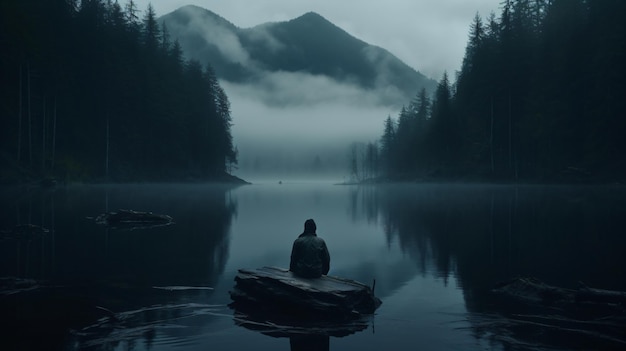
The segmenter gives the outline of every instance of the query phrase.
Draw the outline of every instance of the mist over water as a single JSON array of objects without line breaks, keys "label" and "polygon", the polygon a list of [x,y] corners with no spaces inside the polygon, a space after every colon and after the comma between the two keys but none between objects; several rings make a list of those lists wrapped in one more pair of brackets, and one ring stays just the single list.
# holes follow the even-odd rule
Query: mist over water
[{"label": "mist over water", "polygon": [[[241,28],[207,9],[195,6],[187,6],[161,18],[181,44],[185,57],[203,63],[210,62],[230,102],[233,140],[238,150],[238,168],[232,173],[245,179],[267,178],[280,179],[324,178],[338,180],[348,175],[348,157],[350,144],[377,141],[382,133],[384,120],[390,115],[396,115],[423,86],[426,90],[434,89],[435,84],[382,48],[362,42],[318,14],[308,13],[287,22],[267,23],[248,28]],[[310,26],[316,27],[315,33],[308,30]]]},{"label": "mist over water", "polygon": [[280,73],[267,78],[260,83],[242,85],[222,82],[231,102],[233,121],[232,133],[234,141],[239,151],[239,164],[235,174],[245,179],[319,179],[340,180],[348,176],[348,152],[351,144],[378,141],[382,132],[384,119],[389,115],[395,115],[403,102],[399,96],[396,100],[399,106],[393,106],[387,103],[393,92],[385,99],[381,97],[386,92],[378,90],[367,91],[352,85],[340,83],[328,78],[303,74]]}]

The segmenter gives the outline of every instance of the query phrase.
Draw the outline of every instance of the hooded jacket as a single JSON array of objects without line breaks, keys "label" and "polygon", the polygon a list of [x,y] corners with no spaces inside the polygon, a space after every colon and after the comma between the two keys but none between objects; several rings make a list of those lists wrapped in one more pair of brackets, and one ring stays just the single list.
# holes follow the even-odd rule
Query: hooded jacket
[{"label": "hooded jacket", "polygon": [[316,278],[327,274],[329,270],[330,256],[325,241],[317,236],[315,232],[310,232],[304,231],[294,242],[291,255],[290,270],[297,275],[306,278]]}]

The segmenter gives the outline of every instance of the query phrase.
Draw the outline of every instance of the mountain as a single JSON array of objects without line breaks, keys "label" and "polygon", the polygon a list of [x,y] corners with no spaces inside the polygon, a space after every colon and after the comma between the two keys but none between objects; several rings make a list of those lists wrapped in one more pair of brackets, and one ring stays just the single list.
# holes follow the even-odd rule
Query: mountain
[{"label": "mountain", "polygon": [[[212,65],[220,79],[238,83],[246,83],[260,80],[269,73],[282,72],[295,72],[326,76],[338,82],[357,85],[363,89],[386,91],[388,96],[394,96],[396,101],[385,101],[390,104],[403,104],[410,100],[423,86],[431,94],[434,90],[437,83],[407,65],[385,49],[371,45],[352,36],[317,13],[311,12],[289,21],[262,24],[251,28],[240,28],[211,11],[195,6],[188,5],[180,8],[158,19],[165,24],[172,40],[178,39],[184,54],[188,58]],[[400,94],[388,94],[390,90]]]}]

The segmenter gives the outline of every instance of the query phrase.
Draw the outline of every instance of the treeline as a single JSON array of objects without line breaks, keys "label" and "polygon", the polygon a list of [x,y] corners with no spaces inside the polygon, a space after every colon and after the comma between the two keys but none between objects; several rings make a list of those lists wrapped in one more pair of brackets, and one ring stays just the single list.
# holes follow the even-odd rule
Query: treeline
[{"label": "treeline", "polygon": [[230,107],[228,99],[209,64],[184,60],[180,45],[169,37],[166,25],[159,25],[153,8],[149,6],[142,14],[132,0],[123,5],[111,0],[6,0],[0,4],[0,73],[0,113],[2,120],[0,151],[4,179],[51,177],[72,180],[110,180],[117,181],[211,179],[221,178],[237,161],[237,153],[232,141]]},{"label": "treeline", "polygon": [[[477,15],[471,25],[465,58],[453,84],[445,73],[434,95],[430,98],[423,91],[401,111],[397,119],[387,118],[381,142],[380,155],[383,175],[395,179],[432,179],[570,182],[588,182],[622,181],[626,179],[626,159],[623,154],[626,149],[626,68],[624,64],[626,56],[626,2],[618,0],[507,0],[502,3],[499,19],[494,13],[485,20]],[[364,169],[372,166],[364,163]]]}]

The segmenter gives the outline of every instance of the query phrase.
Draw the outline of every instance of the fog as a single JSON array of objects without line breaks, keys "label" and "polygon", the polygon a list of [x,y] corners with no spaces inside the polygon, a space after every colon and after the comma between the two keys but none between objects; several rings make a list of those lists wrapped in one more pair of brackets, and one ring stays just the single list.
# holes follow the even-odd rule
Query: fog
[{"label": "fog", "polygon": [[[357,86],[335,81],[326,77],[290,72],[268,72],[253,59],[230,26],[210,16],[197,16],[191,11],[192,20],[186,24],[214,46],[225,57],[261,78],[255,83],[242,85],[221,81],[231,102],[233,122],[232,135],[239,152],[239,168],[232,173],[247,179],[268,178],[281,179],[306,176],[315,169],[314,175],[342,179],[347,173],[347,160],[348,148],[351,143],[377,141],[382,133],[384,119],[390,115],[395,118],[403,104],[407,104],[406,91],[403,98],[397,91],[389,90],[385,73],[388,65],[375,49],[364,53],[378,68],[377,91],[365,91]],[[374,1],[361,1],[358,6],[325,0],[313,2],[301,0],[259,1],[252,2],[240,0],[217,2],[199,0],[192,3],[215,12],[238,28],[254,28],[252,39],[271,51],[289,50],[283,44],[262,28],[269,23],[287,21],[311,11],[319,13],[331,22],[357,38],[388,50],[394,55],[430,78],[439,80],[444,71],[452,74],[459,66],[465,51],[469,26],[474,15],[478,13],[485,17],[492,11],[497,10],[499,1],[493,0],[481,0],[441,2],[423,1],[395,1],[391,4]],[[151,3],[158,14],[165,14],[191,2],[188,1],[159,1],[135,0],[141,10]],[[185,49],[187,59],[203,55],[204,47],[195,44]],[[168,23],[171,29],[176,24]]]},{"label": "fog", "polygon": [[404,102],[400,97],[396,98],[398,106],[392,106],[387,103],[393,101],[395,92],[382,89],[366,90],[347,83],[340,83],[327,77],[300,73],[277,72],[267,74],[255,84],[233,84],[225,81],[221,83],[231,102],[233,122],[232,132],[234,141],[239,151],[239,169],[233,173],[249,181],[262,180],[289,180],[307,178],[319,178],[335,180],[343,180],[348,174],[347,160],[349,147],[352,143],[377,141],[382,133],[384,119],[389,115],[395,116]]},{"label": "fog", "polygon": [[[239,165],[234,174],[252,182],[259,179],[283,180],[309,178],[313,177],[337,180],[341,180],[348,176],[348,150],[352,143],[364,143],[377,141],[383,130],[383,123],[387,116],[396,116],[402,106],[410,101],[409,93],[398,89],[390,79],[393,66],[390,57],[376,47],[366,47],[362,53],[375,68],[378,74],[372,88],[365,88],[357,83],[359,78],[351,79],[344,77],[339,81],[325,75],[315,75],[305,72],[270,71],[262,64],[254,60],[234,32],[234,27],[225,25],[223,20],[207,15],[202,11],[190,7],[183,9],[190,19],[182,28],[174,22],[168,24],[172,30],[199,34],[206,42],[214,46],[228,62],[239,64],[255,77],[243,83],[234,83],[223,79],[220,83],[231,101],[231,115],[233,119],[232,135],[238,151]],[[264,29],[270,24],[261,24],[249,31],[257,43],[272,51],[286,51],[290,49]],[[204,62],[204,49],[195,43],[183,47],[186,58]]]}]

